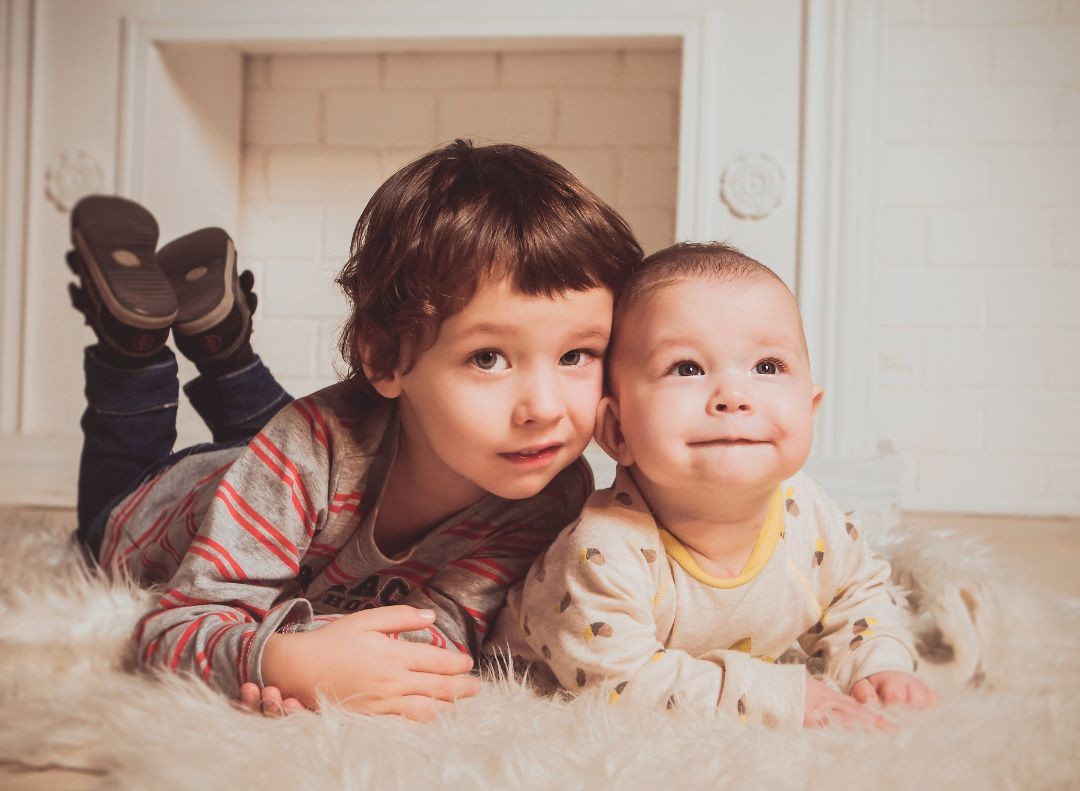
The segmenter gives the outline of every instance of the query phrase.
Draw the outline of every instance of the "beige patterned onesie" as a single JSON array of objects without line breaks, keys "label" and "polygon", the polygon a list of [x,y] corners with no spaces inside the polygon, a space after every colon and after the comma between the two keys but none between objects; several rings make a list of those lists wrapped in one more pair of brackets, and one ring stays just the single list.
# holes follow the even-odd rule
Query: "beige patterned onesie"
[{"label": "beige patterned onesie", "polygon": [[704,572],[675,536],[658,527],[627,470],[619,468],[612,488],[593,493],[577,522],[565,529],[531,568],[524,582],[511,590],[494,632],[491,646],[550,671],[561,686],[575,692],[598,686],[607,691],[609,701],[636,699],[653,705],[713,707],[743,719],[768,724],[802,724],[807,671],[802,664],[777,664],[775,660],[797,641],[807,654],[821,658],[826,674],[846,692],[856,680],[885,669],[912,672],[916,658],[911,639],[885,586],[891,572],[887,562],[871,553],[852,514],[844,514],[810,478],[800,473],[778,487],[751,555],[737,578],[715,578]]}]

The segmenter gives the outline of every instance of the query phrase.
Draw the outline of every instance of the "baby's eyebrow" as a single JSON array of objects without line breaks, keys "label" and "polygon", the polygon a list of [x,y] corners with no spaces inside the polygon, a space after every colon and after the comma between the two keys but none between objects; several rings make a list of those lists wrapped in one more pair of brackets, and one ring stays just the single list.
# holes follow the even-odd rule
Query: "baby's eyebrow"
[{"label": "baby's eyebrow", "polygon": [[588,329],[574,334],[572,337],[582,339],[594,339],[602,342],[606,342],[610,339],[610,334],[607,330],[601,329]]}]

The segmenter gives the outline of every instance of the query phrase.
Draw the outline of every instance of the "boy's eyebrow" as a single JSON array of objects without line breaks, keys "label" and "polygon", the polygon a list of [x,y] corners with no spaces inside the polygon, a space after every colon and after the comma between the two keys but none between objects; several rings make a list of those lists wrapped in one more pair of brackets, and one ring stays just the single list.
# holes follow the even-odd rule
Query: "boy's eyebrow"
[{"label": "boy's eyebrow", "polygon": [[[482,323],[466,327],[457,334],[457,339],[462,340],[477,335],[516,335],[521,334],[521,329],[513,326],[488,323]],[[610,336],[609,330],[598,326],[589,328],[573,333],[571,337],[578,338],[594,339],[606,342]]]},{"label": "boy's eyebrow", "polygon": [[469,326],[467,326],[458,333],[458,337],[463,338],[475,335],[498,335],[517,334],[518,330],[510,326],[487,323],[482,323]]}]

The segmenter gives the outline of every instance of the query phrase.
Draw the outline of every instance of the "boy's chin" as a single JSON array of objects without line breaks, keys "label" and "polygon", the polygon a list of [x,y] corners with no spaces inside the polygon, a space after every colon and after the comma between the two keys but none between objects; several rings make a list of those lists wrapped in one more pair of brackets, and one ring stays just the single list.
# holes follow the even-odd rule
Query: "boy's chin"
[{"label": "boy's chin", "polygon": [[526,499],[537,495],[548,485],[555,476],[557,472],[540,477],[530,476],[517,480],[501,480],[494,482],[489,487],[485,487],[490,493],[503,499],[514,500]]},{"label": "boy's chin", "polygon": [[477,483],[489,492],[504,499],[515,500],[525,499],[540,494],[578,455],[568,454],[565,459],[559,458],[543,468],[530,471],[510,469],[499,475],[492,475],[485,481]]}]

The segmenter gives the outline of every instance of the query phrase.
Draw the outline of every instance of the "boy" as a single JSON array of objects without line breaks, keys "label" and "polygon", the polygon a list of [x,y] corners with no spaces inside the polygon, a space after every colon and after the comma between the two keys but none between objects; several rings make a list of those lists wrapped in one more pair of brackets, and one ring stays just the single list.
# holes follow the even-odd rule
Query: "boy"
[{"label": "boy", "polygon": [[[593,494],[579,519],[539,558],[500,616],[493,643],[506,642],[513,657],[544,664],[566,690],[605,689],[611,699],[718,709],[755,722],[817,724],[830,718],[887,726],[885,721],[855,701],[929,705],[935,694],[911,675],[916,661],[912,643],[885,588],[890,566],[870,553],[851,515],[844,515],[801,470],[811,448],[812,419],[821,402],[822,388],[813,385],[798,307],[788,288],[772,271],[728,246],[681,244],[651,255],[628,283],[617,307],[609,365],[609,393],[598,407],[597,440],[619,464],[613,487]],[[804,666],[774,663],[797,638],[804,650],[824,663],[824,672],[854,699],[808,676]]]},{"label": "boy", "polygon": [[[89,198],[72,213],[76,267],[83,286],[73,295],[100,339],[87,353],[86,439],[80,471],[79,536],[102,566],[163,587],[158,607],[142,619],[135,634],[141,663],[196,673],[223,692],[251,704],[260,687],[315,708],[320,690],[357,710],[424,718],[477,689],[477,680],[464,677],[506,593],[550,539],[577,514],[593,483],[580,455],[593,431],[613,299],[627,273],[640,262],[640,249],[623,220],[562,167],[533,151],[510,145],[481,147],[458,140],[404,167],[379,188],[358,220],[349,261],[338,279],[353,307],[340,344],[351,371],[347,380],[283,407],[289,399],[250,350],[251,279],[237,276],[232,244],[221,230],[198,231],[155,252],[156,224],[143,208],[120,199]],[[141,467],[168,454],[175,437],[176,364],[164,343],[171,326],[178,348],[197,363],[201,376],[184,388],[213,431],[215,444],[182,451],[140,475]]]}]

